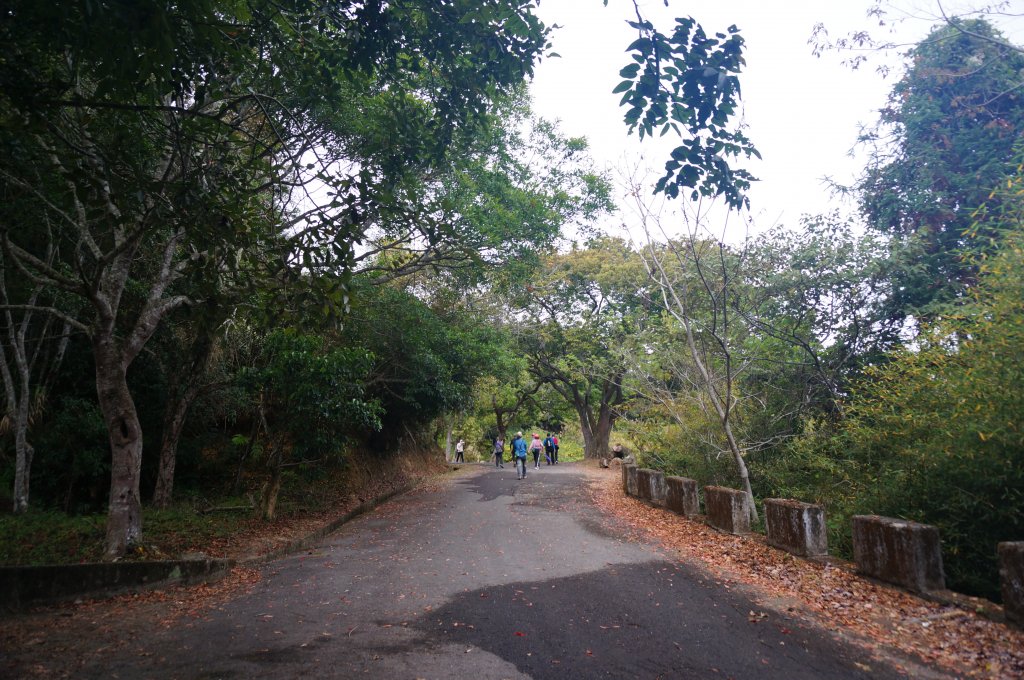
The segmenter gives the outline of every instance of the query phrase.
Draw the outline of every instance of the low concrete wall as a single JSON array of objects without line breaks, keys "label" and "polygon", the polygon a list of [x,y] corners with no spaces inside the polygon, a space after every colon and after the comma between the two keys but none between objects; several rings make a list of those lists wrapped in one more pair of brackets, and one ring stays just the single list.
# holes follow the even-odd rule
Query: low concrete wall
[{"label": "low concrete wall", "polygon": [[747,498],[745,493],[741,491],[724,487],[714,486],[706,486],[704,490],[705,505],[709,523],[714,527],[733,534],[742,534],[750,532],[750,518],[747,508]]},{"label": "low concrete wall", "polygon": [[827,534],[824,510],[821,506],[785,499],[765,499],[764,504],[764,515],[767,540],[769,544],[799,556],[814,557],[827,555]]},{"label": "low concrete wall", "polygon": [[699,514],[700,510],[699,506],[698,485],[696,480],[674,476],[669,476],[665,478],[666,488],[666,498],[665,502],[666,508],[678,514],[686,516],[694,516]]},{"label": "low concrete wall", "polygon": [[642,500],[651,501],[652,499],[651,493],[652,489],[651,476],[657,473],[654,470],[645,468],[638,468],[636,473],[637,477],[637,497]]},{"label": "low concrete wall", "polygon": [[627,495],[634,497],[638,497],[639,493],[638,470],[636,465],[631,464],[624,466],[627,482]]},{"label": "low concrete wall", "polygon": [[649,481],[650,489],[649,493],[650,497],[650,502],[656,505],[664,507],[666,502],[667,486],[665,476],[662,472],[652,470],[649,476]]},{"label": "low concrete wall", "polygon": [[235,564],[234,560],[198,559],[165,561],[97,563],[22,567],[0,567],[0,600],[4,609],[15,610],[29,604],[52,602],[92,591],[112,591],[151,586],[160,582],[193,583],[219,578]]},{"label": "low concrete wall", "polygon": [[997,545],[1000,568],[1001,590],[1004,612],[1007,619],[1024,627],[1024,542],[1004,542]]},{"label": "low concrete wall", "polygon": [[902,520],[871,515],[853,516],[853,540],[854,558],[858,572],[881,580],[899,585],[916,592],[925,592],[945,589],[939,533],[937,527]]}]

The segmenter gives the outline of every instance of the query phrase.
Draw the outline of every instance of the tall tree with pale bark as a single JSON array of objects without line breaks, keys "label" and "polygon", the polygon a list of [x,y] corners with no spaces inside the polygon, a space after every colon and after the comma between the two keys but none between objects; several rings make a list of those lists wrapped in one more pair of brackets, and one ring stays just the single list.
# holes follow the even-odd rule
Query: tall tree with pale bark
[{"label": "tall tree with pale bark", "polygon": [[[243,4],[210,0],[183,7],[146,0],[129,4],[83,4],[57,8],[28,1],[9,3],[0,31],[9,55],[0,66],[3,156],[0,178],[7,193],[45,209],[55,228],[43,238],[30,224],[4,224],[0,234],[7,263],[34,284],[80,297],[91,313],[74,316],[55,309],[48,311],[91,338],[96,368],[97,395],[110,435],[112,466],[106,555],[115,559],[141,538],[140,479],[142,433],[125,374],[161,322],[177,309],[202,300],[185,282],[193,276],[235,276],[272,266],[295,282],[311,267],[346,268],[368,218],[387,205],[409,169],[425,169],[441,163],[455,133],[481,116],[493,95],[510,89],[527,76],[545,44],[546,31],[525,3],[490,0],[485,2],[311,3],[295,6],[261,1]],[[343,310],[346,300],[344,277],[330,277],[328,290],[310,290],[304,300]],[[47,261],[50,248],[63,254],[62,261]]]}]

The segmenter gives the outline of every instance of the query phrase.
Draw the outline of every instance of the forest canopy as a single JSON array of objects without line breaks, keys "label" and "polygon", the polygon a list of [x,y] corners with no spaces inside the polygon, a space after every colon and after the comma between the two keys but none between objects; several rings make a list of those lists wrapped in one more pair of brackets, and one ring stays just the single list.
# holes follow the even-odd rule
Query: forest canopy
[{"label": "forest canopy", "polygon": [[[387,459],[414,445],[443,457],[456,437],[485,458],[495,438],[530,428],[560,433],[568,453],[601,460],[619,443],[650,468],[744,490],[754,519],[759,498],[786,497],[825,505],[834,550],[849,553],[849,517],[861,513],[886,514],[940,527],[951,587],[996,598],[995,544],[1024,532],[1024,441],[1020,395],[1024,288],[1024,87],[1024,52],[983,17],[942,23],[910,51],[876,124],[861,134],[870,158],[850,192],[857,203],[729,242],[706,208],[716,200],[754,227],[747,193],[755,177],[739,165],[759,154],[740,120],[745,45],[741,26],[714,33],[684,16],[666,33],[637,14],[617,88],[625,132],[678,139],[656,181],[617,186],[589,155],[587,143],[532,112],[527,81],[552,48],[550,31],[521,0],[358,2],[13,2],[0,22],[5,52],[0,65],[0,372],[5,390],[0,475],[13,523],[39,508],[70,516],[106,513],[104,555],[117,560],[144,539],[143,511],[203,498],[246,498],[265,520],[302,501],[304,490],[366,458]],[[601,232],[614,213],[632,235]]]}]

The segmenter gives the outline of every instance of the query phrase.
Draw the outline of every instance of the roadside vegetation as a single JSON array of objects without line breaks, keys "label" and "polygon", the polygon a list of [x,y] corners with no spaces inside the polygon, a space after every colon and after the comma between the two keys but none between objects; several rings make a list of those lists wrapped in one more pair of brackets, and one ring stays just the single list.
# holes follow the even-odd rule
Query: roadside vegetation
[{"label": "roadside vegetation", "polygon": [[[707,32],[685,17],[667,34],[637,15],[619,86],[625,126],[640,140],[663,134],[679,139],[655,184],[628,177],[620,187],[594,166],[586,142],[533,115],[526,84],[552,37],[526,3],[496,0],[386,4],[208,1],[184,8],[154,1],[63,6],[15,0],[0,27],[9,55],[0,66],[0,359],[4,412],[0,431],[0,559],[5,565],[143,558],[239,545],[284,523],[314,521],[443,468],[458,438],[467,440],[470,460],[489,460],[495,436],[557,432],[563,461],[603,458],[621,442],[647,467],[745,490],[755,522],[760,498],[790,497],[825,505],[833,550],[849,551],[849,516],[883,513],[939,526],[951,588],[998,599],[994,544],[1024,535],[1024,441],[1021,398],[1024,301],[1024,53],[982,15],[943,22],[909,52],[876,125],[861,132],[870,160],[855,184],[840,188],[856,205],[768,229],[753,222],[746,192],[754,178],[743,166],[759,154],[736,121],[745,46],[739,28]],[[734,242],[708,217],[716,200],[757,236]],[[600,232],[611,214],[643,239]]]}]

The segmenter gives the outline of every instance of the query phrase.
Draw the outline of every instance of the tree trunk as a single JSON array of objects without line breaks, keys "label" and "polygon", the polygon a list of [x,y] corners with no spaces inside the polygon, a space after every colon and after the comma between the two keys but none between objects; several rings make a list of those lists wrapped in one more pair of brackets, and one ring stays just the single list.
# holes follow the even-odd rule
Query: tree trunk
[{"label": "tree trunk", "polygon": [[111,448],[111,482],[104,558],[112,561],[123,556],[129,547],[140,539],[142,528],[140,489],[142,434],[136,408],[127,384],[125,365],[111,330],[95,333],[94,350],[98,401],[108,431]]},{"label": "tree trunk", "polygon": [[26,441],[21,441],[16,444],[16,469],[14,489],[13,513],[21,514],[27,511],[29,505],[30,475],[34,448]]},{"label": "tree trunk", "polygon": [[747,509],[752,521],[758,521],[758,516],[750,482],[748,470],[738,444],[733,433],[730,422],[727,420],[723,423],[724,429],[745,494],[747,498],[748,507]]},{"label": "tree trunk", "polygon": [[177,449],[189,409],[201,393],[215,385],[209,384],[204,387],[201,383],[213,350],[214,340],[214,331],[223,321],[222,313],[204,317],[204,322],[196,327],[189,353],[189,359],[179,370],[172,373],[169,391],[170,398],[165,408],[157,476],[153,499],[154,507],[167,508],[172,502]]},{"label": "tree trunk", "polygon": [[506,437],[508,424],[505,420],[505,411],[497,407],[496,400],[492,397],[492,407],[495,414],[496,429],[500,438],[504,441]]},{"label": "tree trunk", "polygon": [[608,457],[610,436],[616,418],[613,407],[621,393],[618,389],[605,390],[596,419],[586,400],[575,389],[570,399],[579,417],[581,432],[584,442],[584,459],[600,459]]},{"label": "tree trunk", "polygon": [[[731,421],[733,405],[732,384],[734,376],[731,366],[731,354],[728,349],[726,306],[723,301],[723,329],[719,335],[712,334],[718,346],[722,348],[726,365],[724,379],[715,377],[697,346],[690,315],[686,287],[680,293],[672,286],[657,257],[652,257],[650,262],[658,268],[649,270],[650,278],[660,286],[666,310],[683,325],[687,344],[691,358],[700,375],[703,390],[714,408],[722,427],[747,499],[747,510],[751,520],[756,522],[759,518],[749,479],[749,474],[738,442],[731,428]],[[699,272],[701,266],[699,260],[694,260]],[[723,387],[717,383],[721,380]]]},{"label": "tree trunk", "polygon": [[602,459],[609,457],[609,444],[611,432],[614,423],[614,419],[610,408],[602,407],[597,423],[593,433],[593,446],[595,450],[594,457]]},{"label": "tree trunk", "polygon": [[19,514],[26,512],[29,506],[30,486],[30,475],[34,449],[27,440],[27,431],[29,424],[29,412],[31,397],[28,368],[23,362],[19,362],[20,395],[15,398],[15,407],[8,410],[15,436],[16,467],[15,472],[13,512]]},{"label": "tree trunk", "polygon": [[[25,314],[17,326],[9,311],[5,315],[10,355],[16,373],[12,373],[8,360],[8,352],[0,342],[0,371],[3,383],[8,421],[15,436],[15,476],[13,492],[13,512],[18,515],[27,511],[29,503],[31,465],[34,451],[27,439],[27,435],[32,397],[30,377],[31,365],[36,357],[30,358],[26,350],[26,336],[32,316],[31,311]],[[6,283],[0,271],[0,300],[7,302]],[[38,287],[29,298],[29,304],[34,304],[39,291]],[[37,354],[41,349],[42,339],[36,347]],[[47,331],[44,325],[43,334]]]},{"label": "tree trunk", "polygon": [[577,411],[580,417],[580,434],[583,435],[583,458],[594,458],[594,432],[590,426],[590,417],[585,410],[581,410],[578,406]]},{"label": "tree trunk", "polygon": [[261,512],[264,519],[271,522],[275,517],[276,511],[276,505],[281,487],[282,483],[282,470],[280,465],[275,465],[271,472],[271,476],[264,487],[261,499]]},{"label": "tree trunk", "polygon": [[445,426],[445,458],[446,462],[450,462],[452,459],[452,441],[453,427],[447,415],[444,420]]},{"label": "tree trunk", "polygon": [[163,509],[169,507],[173,496],[174,474],[176,463],[176,452],[188,410],[198,393],[198,389],[189,388],[177,399],[168,404],[165,412],[158,467],[158,473],[154,492],[153,503],[155,507]]},{"label": "tree trunk", "polygon": [[[30,316],[26,315],[19,332],[13,335],[12,349],[19,380],[19,390],[14,390],[13,375],[7,370],[5,353],[0,345],[0,358],[3,362],[3,377],[7,394],[8,412],[15,435],[16,464],[15,469],[13,512],[19,514],[26,512],[29,506],[31,469],[34,456],[34,447],[27,441],[27,432],[30,422],[30,412],[33,400],[30,379],[30,366],[40,360],[44,365],[39,371],[38,390],[45,392],[55,379],[63,358],[70,337],[70,325],[65,321],[57,348],[46,366],[47,358],[39,359],[44,341],[40,340],[31,359],[27,356],[25,341]],[[49,320],[44,325],[41,337],[46,337],[49,324]],[[36,300],[34,295],[29,302]],[[20,393],[20,400],[15,394]]]},{"label": "tree trunk", "polygon": [[[586,404],[581,401],[576,401],[574,405],[579,418],[581,433],[583,439],[584,457],[586,459],[600,458],[599,449],[599,440],[594,421]],[[607,446],[607,439],[604,445]]]}]

